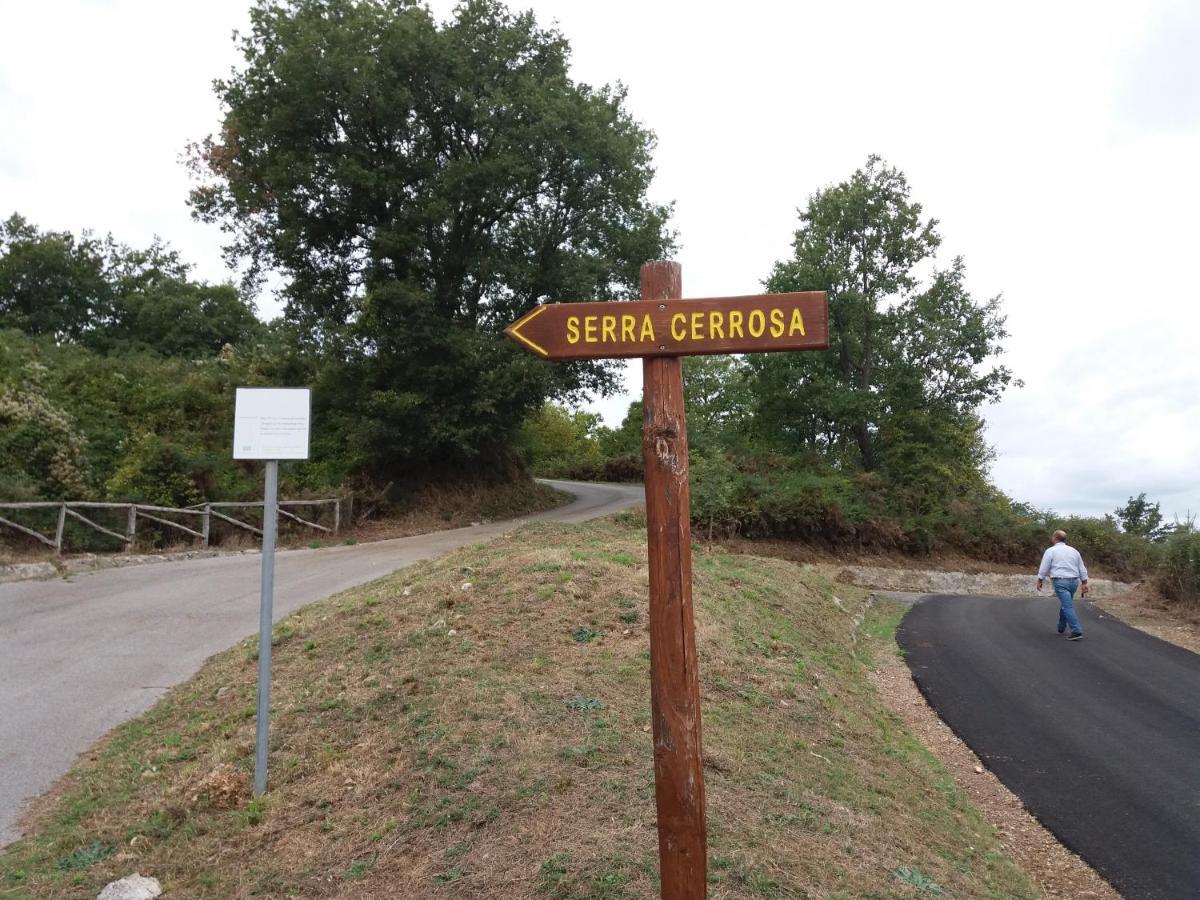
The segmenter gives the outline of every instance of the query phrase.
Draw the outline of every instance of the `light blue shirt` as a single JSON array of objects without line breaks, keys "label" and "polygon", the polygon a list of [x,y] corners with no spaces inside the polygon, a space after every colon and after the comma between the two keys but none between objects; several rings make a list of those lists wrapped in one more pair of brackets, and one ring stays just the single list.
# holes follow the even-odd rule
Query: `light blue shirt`
[{"label": "light blue shirt", "polygon": [[1051,578],[1077,578],[1083,581],[1088,580],[1088,574],[1080,553],[1074,548],[1061,541],[1047,549],[1044,553],[1038,574],[1039,580],[1044,580],[1047,576]]}]

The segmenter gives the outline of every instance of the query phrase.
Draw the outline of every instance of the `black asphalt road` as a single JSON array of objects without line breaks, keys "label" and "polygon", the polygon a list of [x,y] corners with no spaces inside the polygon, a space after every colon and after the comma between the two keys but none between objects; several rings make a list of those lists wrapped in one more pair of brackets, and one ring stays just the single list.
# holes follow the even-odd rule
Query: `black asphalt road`
[{"label": "black asphalt road", "polygon": [[1200,656],[1135,630],[1086,603],[1077,603],[1086,637],[1071,643],[1056,633],[1058,601],[1048,598],[936,597],[917,604],[903,619],[897,635],[919,688],[943,719],[1060,840],[1081,856],[1128,898],[1200,899]]}]

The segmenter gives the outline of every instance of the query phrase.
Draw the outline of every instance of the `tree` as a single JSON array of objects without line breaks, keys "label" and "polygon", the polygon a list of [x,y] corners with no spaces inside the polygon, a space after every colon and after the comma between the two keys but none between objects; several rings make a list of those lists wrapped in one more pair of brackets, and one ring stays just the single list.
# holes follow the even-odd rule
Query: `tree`
[{"label": "tree", "polygon": [[1125,505],[1114,511],[1114,515],[1123,532],[1139,536],[1155,543],[1162,543],[1176,528],[1171,524],[1164,524],[1159,503],[1150,504],[1144,492],[1135,497],[1130,497]]},{"label": "tree", "polygon": [[874,155],[846,181],[817,192],[800,214],[801,224],[794,237],[792,258],[777,264],[767,283],[769,291],[824,290],[829,294],[831,347],[828,353],[749,357],[757,397],[756,430],[767,443],[787,448],[816,447],[838,460],[871,471],[880,466],[880,430],[891,416],[903,416],[911,434],[914,415],[968,417],[982,403],[996,400],[1012,380],[1012,372],[1002,365],[985,366],[985,361],[999,353],[1006,334],[997,298],[978,305],[965,288],[965,266],[959,257],[924,283],[919,271],[931,265],[941,241],[934,219],[924,219],[921,205],[911,200],[908,182],[901,172]]},{"label": "tree", "polygon": [[718,447],[729,447],[737,443],[743,432],[749,412],[749,400],[743,358],[734,355],[689,356],[683,359],[683,383],[689,447],[698,450],[706,450]]},{"label": "tree", "polygon": [[500,329],[534,304],[547,300],[634,297],[640,264],[668,250],[667,209],[647,201],[653,137],[624,111],[624,89],[577,84],[569,77],[567,41],[493,0],[465,1],[443,25],[412,0],[258,0],[241,46],[246,66],[215,86],[225,111],[221,134],[195,146],[191,160],[202,182],[191,194],[196,215],[227,230],[230,256],[245,263],[251,280],[272,267],[287,275],[287,315],[341,370],[327,398],[355,410],[373,467],[382,474],[411,474],[431,461],[492,465],[498,447],[509,446],[519,423],[548,397],[565,399],[614,386],[616,368],[608,362],[548,367],[500,341]]},{"label": "tree", "polygon": [[596,414],[583,411],[571,411],[552,403],[547,403],[525,421],[520,431],[518,447],[521,458],[537,474],[565,466],[599,465],[600,451],[596,440],[601,418]]},{"label": "tree", "polygon": [[85,233],[79,240],[69,233],[42,232],[15,212],[0,225],[0,327],[14,328],[32,336],[44,336],[59,342],[79,341],[95,323],[110,313],[113,288],[106,278],[104,244]]},{"label": "tree", "polygon": [[642,400],[633,400],[630,405],[620,425],[615,429],[603,427],[599,430],[598,439],[602,454],[606,457],[627,457],[638,461],[642,457],[644,417],[644,405]]},{"label": "tree", "polygon": [[212,285],[190,279],[190,267],[168,246],[156,240],[148,249],[138,250],[116,242],[111,235],[99,240],[87,232],[77,238],[69,233],[43,232],[16,213],[0,225],[0,327],[10,327],[32,336],[64,344],[80,344],[103,353],[148,352],[158,355],[192,358],[216,355],[226,343],[238,345],[262,334],[253,306],[233,285]]}]

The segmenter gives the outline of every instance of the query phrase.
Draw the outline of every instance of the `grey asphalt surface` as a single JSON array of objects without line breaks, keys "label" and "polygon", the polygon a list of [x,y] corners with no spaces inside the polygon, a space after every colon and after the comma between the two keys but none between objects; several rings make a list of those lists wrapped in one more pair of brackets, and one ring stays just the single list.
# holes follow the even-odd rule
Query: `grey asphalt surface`
[{"label": "grey asphalt surface", "polygon": [[935,597],[918,604],[904,618],[896,635],[919,688],[942,718],[1053,833],[1128,898],[1166,900],[1200,897],[1200,656],[1133,629],[1087,603],[1076,603],[1085,637],[1072,643],[1056,633],[1058,603],[1052,598]]},{"label": "grey asphalt surface", "polygon": [[[105,569],[63,580],[0,584],[0,847],[19,837],[16,823],[24,804],[66,773],[76,756],[115,726],[145,711],[169,688],[191,677],[206,659],[258,631],[261,556],[249,554]],[[576,496],[571,504],[525,518],[391,540],[325,549],[279,551],[276,557],[274,611],[276,620],[307,604],[413,564],[495,536],[529,521],[579,522],[619,511],[644,500],[641,486],[550,482],[546,482]]]}]

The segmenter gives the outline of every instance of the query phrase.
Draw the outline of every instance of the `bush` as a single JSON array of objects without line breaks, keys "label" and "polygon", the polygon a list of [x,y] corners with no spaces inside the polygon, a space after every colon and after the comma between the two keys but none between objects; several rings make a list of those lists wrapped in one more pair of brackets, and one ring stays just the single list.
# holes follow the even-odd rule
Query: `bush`
[{"label": "bush", "polygon": [[692,521],[707,529],[710,540],[715,530],[725,533],[735,525],[737,518],[733,504],[738,488],[738,472],[730,460],[718,450],[704,453],[691,453],[689,459],[691,514]]},{"label": "bush", "polygon": [[0,495],[7,499],[58,498],[77,498],[89,490],[90,474],[86,453],[87,442],[72,416],[50,397],[46,385],[48,369],[32,358],[21,359],[0,345],[0,358],[5,360],[9,376],[0,381]]},{"label": "bush", "polygon": [[1160,590],[1167,598],[1195,606],[1200,604],[1200,532],[1188,529],[1177,532],[1166,541],[1158,571],[1155,579]]},{"label": "bush", "polygon": [[1071,517],[1056,525],[1067,532],[1069,543],[1079,550],[1087,564],[1102,567],[1115,578],[1123,580],[1137,579],[1156,569],[1161,548],[1141,536],[1122,532],[1111,517],[1106,516],[1102,519]]}]

